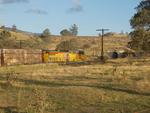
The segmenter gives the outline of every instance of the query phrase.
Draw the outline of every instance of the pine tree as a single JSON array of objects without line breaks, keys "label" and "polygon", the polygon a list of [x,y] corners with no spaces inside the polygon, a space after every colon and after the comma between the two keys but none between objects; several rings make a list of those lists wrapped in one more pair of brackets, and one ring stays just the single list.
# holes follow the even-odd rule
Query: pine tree
[{"label": "pine tree", "polygon": [[77,36],[78,34],[78,26],[75,24],[73,24],[70,29],[69,29],[71,33],[73,36]]}]

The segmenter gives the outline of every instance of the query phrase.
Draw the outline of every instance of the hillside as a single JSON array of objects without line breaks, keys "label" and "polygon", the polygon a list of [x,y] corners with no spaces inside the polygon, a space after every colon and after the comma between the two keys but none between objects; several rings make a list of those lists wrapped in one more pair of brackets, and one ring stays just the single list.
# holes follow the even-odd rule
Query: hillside
[{"label": "hillside", "polygon": [[[33,45],[34,48],[44,48],[51,49],[55,49],[56,47],[61,41],[73,39],[77,41],[77,42],[83,50],[84,47],[84,49],[100,51],[101,38],[100,37],[92,36],[79,36],[75,37],[71,36],[61,36],[51,35],[49,43],[45,43],[41,38],[32,34],[30,34],[23,32],[18,32],[8,31],[11,33],[11,37],[9,37],[15,41],[20,40],[26,41],[22,43],[26,43],[24,47],[27,48],[29,44],[29,48],[31,48],[33,47],[30,45],[37,43],[36,44],[36,46]],[[107,51],[115,49],[119,47],[125,47],[127,44],[129,40],[127,36],[123,35],[119,35],[115,34],[117,35],[108,36],[104,37],[104,50]],[[0,32],[2,32],[2,29],[0,29]],[[39,43],[41,46],[38,47]]]},{"label": "hillside", "polygon": [[[67,40],[75,38],[78,42],[80,45],[84,46],[85,44],[90,46],[90,48],[100,48],[101,40],[101,38],[100,37],[92,36],[84,36],[70,37],[54,36],[52,36],[51,43],[53,43],[53,46],[53,47],[57,45],[59,43],[64,40]],[[104,46],[105,51],[111,49],[119,47],[123,47],[124,45],[124,48],[127,44],[129,40],[127,36],[121,36],[117,35],[119,36],[115,35],[117,36],[112,36],[104,37],[104,44],[105,48]],[[48,45],[51,47],[52,45]]]},{"label": "hillside", "polygon": [[[8,30],[7,30],[11,35],[9,38],[5,39],[1,39],[0,42],[0,48],[7,48],[5,49],[10,48],[8,49],[16,48],[20,48],[20,40],[22,44],[22,48],[34,48],[32,49],[36,48],[40,48],[39,49],[44,47],[43,41],[39,38],[35,37],[33,34],[29,34],[21,32],[15,32]],[[0,33],[2,33],[3,29],[0,29]]]}]

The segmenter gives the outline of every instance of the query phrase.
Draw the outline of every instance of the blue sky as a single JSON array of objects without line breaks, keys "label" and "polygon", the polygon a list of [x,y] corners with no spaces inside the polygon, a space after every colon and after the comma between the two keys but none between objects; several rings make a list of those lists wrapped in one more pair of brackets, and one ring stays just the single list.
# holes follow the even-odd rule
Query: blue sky
[{"label": "blue sky", "polygon": [[58,35],[61,30],[67,28],[68,28],[73,24],[77,24],[79,28],[79,35],[97,35],[96,29],[101,28],[109,28],[111,32],[119,32],[123,31],[125,32],[129,32],[131,31],[131,27],[129,23],[130,18],[134,15],[135,11],[136,10],[134,8],[138,5],[141,0],[0,0],[0,25],[11,26],[14,24],[20,29],[22,30],[39,33],[43,31],[45,28],[49,28],[52,34]]}]

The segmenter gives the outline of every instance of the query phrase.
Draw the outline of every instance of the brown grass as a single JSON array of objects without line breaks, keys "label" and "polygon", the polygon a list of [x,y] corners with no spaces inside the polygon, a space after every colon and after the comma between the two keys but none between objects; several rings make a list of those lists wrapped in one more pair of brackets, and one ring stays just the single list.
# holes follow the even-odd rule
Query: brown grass
[{"label": "brown grass", "polygon": [[[137,60],[133,59],[132,64],[128,64],[128,59],[120,60],[122,59],[114,60],[109,60],[106,64],[100,65],[101,64],[91,65],[71,66],[67,65],[49,64],[27,65],[14,66],[8,67],[0,67],[0,112],[4,113],[8,110],[15,111],[33,113],[121,113],[132,113],[147,110],[146,113],[148,113],[150,102],[150,76],[149,78],[150,71],[149,58],[146,58],[147,62],[142,62],[142,59]],[[5,86],[6,80],[6,76],[11,72],[11,82],[12,86],[8,87]],[[17,107],[13,109],[11,106]]]}]

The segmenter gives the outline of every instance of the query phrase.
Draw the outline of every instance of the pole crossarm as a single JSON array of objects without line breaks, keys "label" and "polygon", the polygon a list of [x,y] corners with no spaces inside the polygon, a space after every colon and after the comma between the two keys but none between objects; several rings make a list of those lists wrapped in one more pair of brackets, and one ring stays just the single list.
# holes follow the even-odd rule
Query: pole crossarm
[{"label": "pole crossarm", "polygon": [[109,29],[98,29],[95,31],[109,31]]}]

